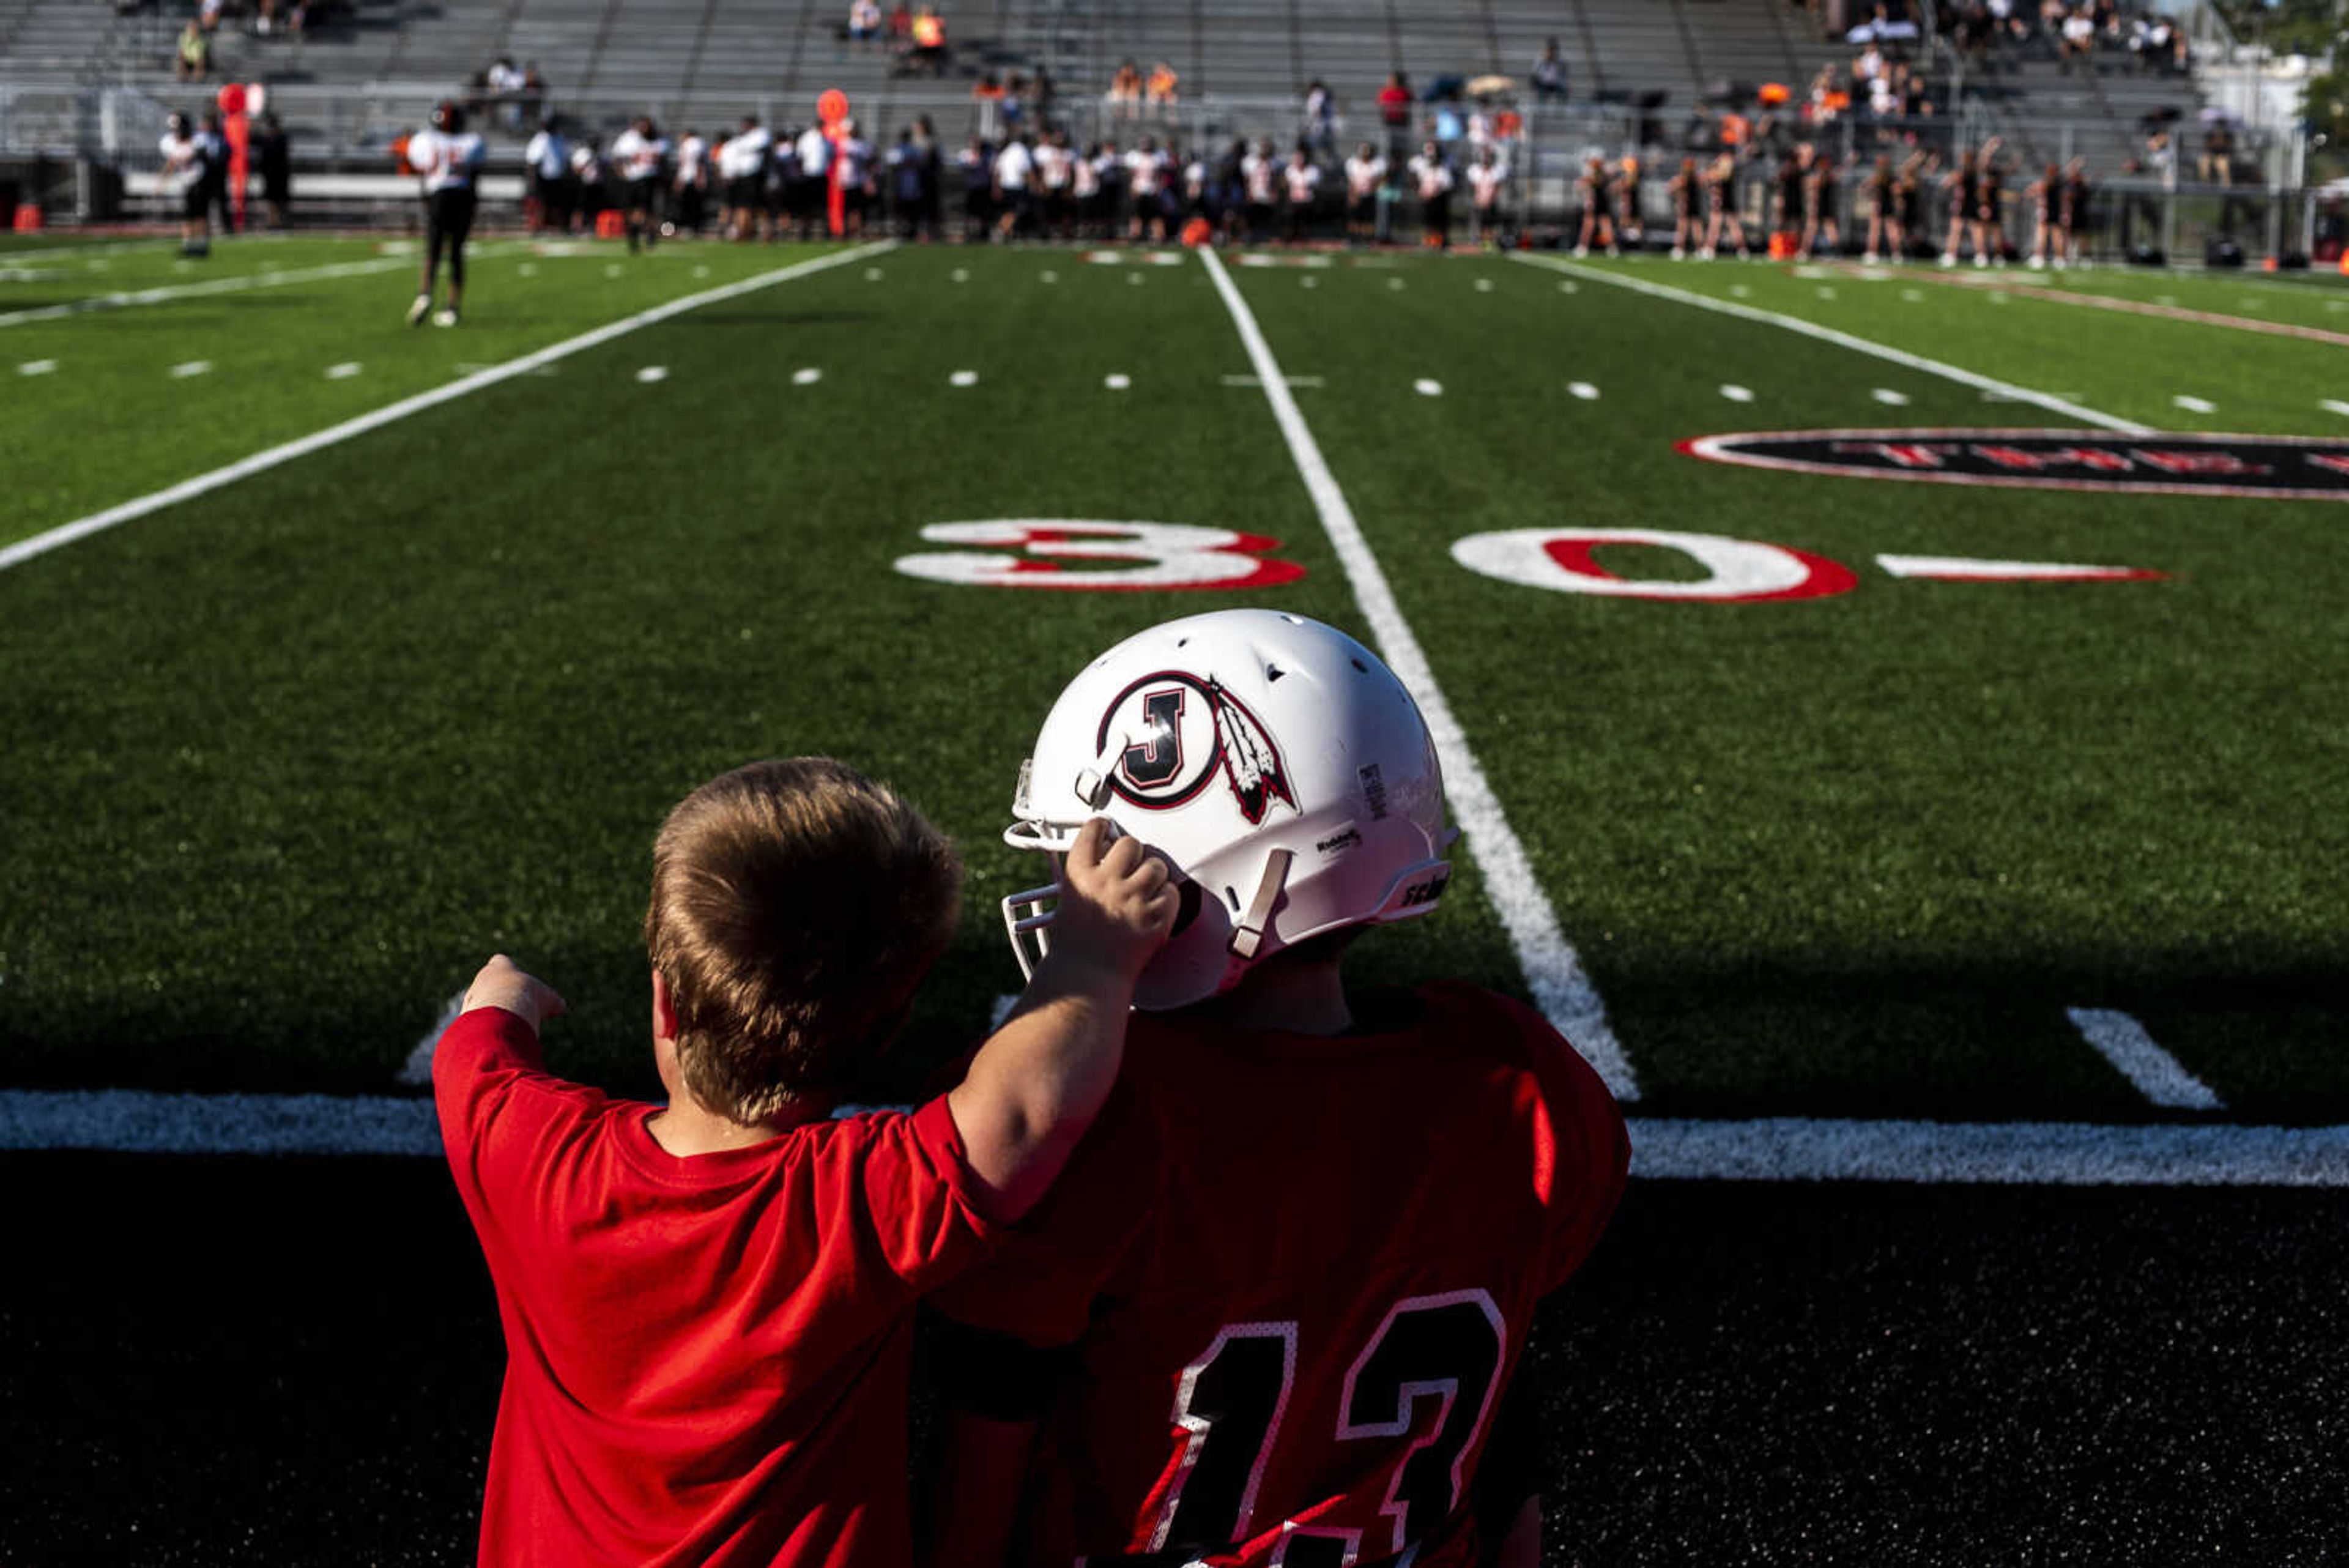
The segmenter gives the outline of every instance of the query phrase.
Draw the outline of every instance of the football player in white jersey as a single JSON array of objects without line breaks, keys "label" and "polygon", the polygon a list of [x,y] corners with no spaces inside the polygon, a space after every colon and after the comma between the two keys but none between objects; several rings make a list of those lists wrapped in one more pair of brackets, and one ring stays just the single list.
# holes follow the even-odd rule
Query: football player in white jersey
[{"label": "football player in white jersey", "polygon": [[1133,203],[1129,239],[1137,243],[1148,236],[1163,241],[1165,237],[1165,225],[1159,201],[1160,187],[1167,173],[1167,161],[1153,137],[1145,136],[1135,149],[1125,155],[1123,161],[1128,176],[1128,187]]},{"label": "football player in white jersey", "polygon": [[1279,171],[1269,140],[1259,139],[1241,159],[1239,168],[1244,192],[1243,196],[1247,237],[1254,244],[1269,238]]},{"label": "football player in white jersey", "polygon": [[745,115],[737,132],[721,144],[718,156],[725,204],[724,223],[728,238],[745,243],[756,237],[764,208],[764,179],[772,134],[754,116]]},{"label": "football player in white jersey", "polygon": [[1454,171],[1439,143],[1432,140],[1425,141],[1421,153],[1411,160],[1407,167],[1421,204],[1423,230],[1423,243],[1428,248],[1442,249],[1448,245],[1450,197],[1456,182]]},{"label": "football player in white jersey", "polygon": [[[406,317],[409,326],[420,325],[429,314],[436,327],[457,326],[465,276],[465,246],[475,211],[475,180],[484,157],[481,137],[464,129],[465,113],[458,104],[444,101],[432,110],[429,126],[408,138],[405,160],[420,180],[426,209],[426,243],[418,294]],[[432,293],[445,247],[449,261],[449,280],[444,308],[432,314]]]},{"label": "football player in white jersey", "polygon": [[864,231],[875,154],[872,144],[862,137],[854,119],[843,119],[834,151],[839,187],[843,197],[843,230],[849,237],[861,237]]},{"label": "football player in white jersey", "polygon": [[669,155],[669,143],[658,134],[650,117],[640,116],[613,141],[609,155],[625,190],[628,247],[632,252],[657,239],[657,212],[663,169]]},{"label": "football player in white jersey", "polygon": [[1500,199],[1507,179],[1507,168],[1490,143],[1478,149],[1466,174],[1471,194],[1471,243],[1489,247],[1498,245],[1501,223]]},{"label": "football player in white jersey", "polygon": [[1072,218],[1071,195],[1077,159],[1064,132],[1052,131],[1041,139],[1033,154],[1041,200],[1039,216],[1040,230],[1049,236],[1067,238],[1071,231]]},{"label": "football player in white jersey", "polygon": [[1300,143],[1280,172],[1285,195],[1284,236],[1291,243],[1301,244],[1308,238],[1323,172],[1313,161],[1306,146]]},{"label": "football player in white jersey", "polygon": [[1387,178],[1389,164],[1368,140],[1360,144],[1355,154],[1347,160],[1343,169],[1347,186],[1346,226],[1349,237],[1358,244],[1369,244],[1375,238],[1378,191]]},{"label": "football player in white jersey", "polygon": [[191,123],[185,113],[171,113],[167,131],[158,146],[163,159],[163,185],[180,202],[183,257],[202,257],[209,254],[210,143]]},{"label": "football player in white jersey", "polygon": [[695,130],[688,128],[677,144],[670,210],[675,227],[698,236],[704,225],[709,145]]},{"label": "football player in white jersey", "polygon": [[822,128],[810,126],[797,137],[795,167],[786,171],[789,186],[787,203],[795,224],[796,237],[812,240],[828,229],[828,208],[833,143]]}]

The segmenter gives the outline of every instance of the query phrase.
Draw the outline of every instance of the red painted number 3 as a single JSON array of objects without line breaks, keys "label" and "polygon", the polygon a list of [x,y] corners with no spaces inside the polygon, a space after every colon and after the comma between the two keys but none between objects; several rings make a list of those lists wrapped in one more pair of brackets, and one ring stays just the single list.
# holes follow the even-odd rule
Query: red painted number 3
[{"label": "red painted number 3", "polygon": [[900,573],[936,582],[999,587],[1107,591],[1253,589],[1284,585],[1305,575],[1302,566],[1264,556],[1280,546],[1277,539],[1220,528],[1164,523],[1052,519],[1002,519],[937,524],[923,527],[922,537],[932,544],[985,547],[905,556],[894,563]]}]

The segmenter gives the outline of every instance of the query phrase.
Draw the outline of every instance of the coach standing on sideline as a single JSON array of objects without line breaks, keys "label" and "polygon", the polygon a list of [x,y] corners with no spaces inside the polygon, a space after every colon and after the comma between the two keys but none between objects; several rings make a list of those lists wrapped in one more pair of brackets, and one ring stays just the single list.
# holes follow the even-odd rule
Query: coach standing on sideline
[{"label": "coach standing on sideline", "polygon": [[431,310],[432,293],[444,245],[449,251],[450,276],[445,307],[431,317],[436,327],[457,326],[464,279],[464,248],[475,210],[475,178],[484,157],[481,138],[464,130],[464,111],[456,103],[445,101],[434,108],[429,127],[409,139],[406,157],[410,167],[421,178],[427,213],[425,254],[418,296],[406,316],[409,326],[420,325]]}]

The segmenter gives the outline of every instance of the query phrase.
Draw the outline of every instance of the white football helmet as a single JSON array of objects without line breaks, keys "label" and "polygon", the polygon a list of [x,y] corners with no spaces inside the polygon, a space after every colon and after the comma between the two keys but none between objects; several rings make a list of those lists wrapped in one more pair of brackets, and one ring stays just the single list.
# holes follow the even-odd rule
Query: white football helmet
[{"label": "white football helmet", "polygon": [[[1155,1011],[1182,1007],[1228,990],[1257,961],[1332,929],[1419,917],[1435,909],[1450,877],[1440,763],[1424,722],[1407,690],[1373,653],[1332,628],[1291,614],[1237,608],[1169,621],[1125,640],[1093,661],[1057,700],[1019,775],[1008,845],[1060,855],[1089,816],[1103,815],[1171,860],[1183,895],[1174,935],[1140,978],[1135,1005]],[[1002,900],[1008,932],[1024,974],[1048,949],[1052,887],[1019,891]]]}]

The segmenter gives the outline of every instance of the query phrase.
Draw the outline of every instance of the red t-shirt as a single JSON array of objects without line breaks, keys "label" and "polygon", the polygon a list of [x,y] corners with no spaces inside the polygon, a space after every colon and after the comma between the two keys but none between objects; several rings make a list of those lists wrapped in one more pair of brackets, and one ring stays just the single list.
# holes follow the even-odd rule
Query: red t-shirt
[{"label": "red t-shirt", "polygon": [[1121,1083],[1050,1198],[988,1263],[940,1293],[934,1303],[962,1323],[1041,1347],[1082,1342],[1039,1438],[1043,1487],[1030,1522],[1028,1560],[1045,1564],[1163,1552],[1163,1562],[1322,1568],[1380,1561],[1415,1544],[1423,1568],[1476,1562],[1468,1487],[1539,1297],[1563,1284],[1598,1239],[1621,1195],[1629,1148],[1621,1115],[1597,1074],[1529,1008],[1468,986],[1444,983],[1383,998],[1392,1033],[1327,1037],[1237,1032],[1174,1018],[1134,1017]]},{"label": "red t-shirt", "polygon": [[657,1108],[558,1079],[542,1069],[536,1036],[518,1017],[493,1007],[462,1014],[438,1045],[433,1074],[443,1145],[494,1281],[509,1355],[488,1473],[480,1549],[483,1564],[907,1564],[909,1332],[915,1299],[983,1256],[994,1233],[975,1210],[960,1139],[943,1098],[912,1114],[873,1115],[802,1126],[757,1147],[681,1158],[662,1149],[645,1126]]}]

